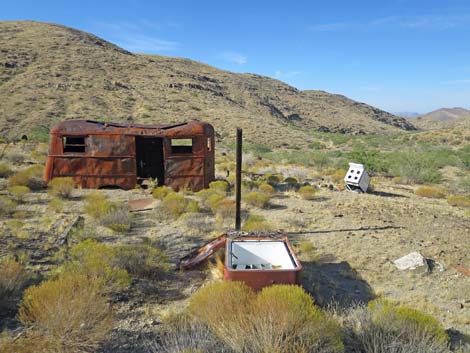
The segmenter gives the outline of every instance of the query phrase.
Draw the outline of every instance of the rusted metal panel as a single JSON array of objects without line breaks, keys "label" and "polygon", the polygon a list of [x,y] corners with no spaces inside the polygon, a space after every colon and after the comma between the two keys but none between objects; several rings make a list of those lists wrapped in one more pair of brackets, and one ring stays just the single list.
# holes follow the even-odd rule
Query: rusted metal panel
[{"label": "rusted metal panel", "polygon": [[[70,120],[58,124],[51,129],[50,147],[43,179],[48,183],[53,177],[72,176],[83,188],[96,188],[113,185],[127,189],[135,187],[137,182],[150,177],[159,179],[160,184],[171,186],[175,189],[186,188],[196,191],[206,187],[214,178],[214,129],[210,124],[196,121],[186,123],[166,125],[152,125],[105,123],[86,120]],[[171,139],[191,139],[192,145],[189,152],[179,152],[171,146]]]},{"label": "rusted metal panel", "polygon": [[225,233],[207,243],[202,246],[181,259],[179,263],[179,269],[190,269],[196,267],[217,251],[225,246],[227,239]]}]

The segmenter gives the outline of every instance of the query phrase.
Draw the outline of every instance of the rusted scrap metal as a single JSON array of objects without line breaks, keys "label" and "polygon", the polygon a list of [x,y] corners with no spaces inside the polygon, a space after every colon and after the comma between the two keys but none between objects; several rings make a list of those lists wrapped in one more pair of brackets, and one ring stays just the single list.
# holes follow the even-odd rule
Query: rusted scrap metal
[{"label": "rusted scrap metal", "polygon": [[195,191],[208,187],[209,183],[214,180],[214,130],[211,124],[198,121],[169,125],[151,125],[108,123],[85,120],[70,120],[59,123],[50,130],[50,145],[43,181],[48,182],[55,177],[72,177],[78,185],[84,188],[94,188],[117,187],[124,189],[131,189],[148,179],[157,179],[159,185],[167,185],[176,190],[183,188]]},{"label": "rusted scrap metal", "polygon": [[180,260],[180,269],[190,269],[200,264],[219,249],[225,247],[224,279],[228,281],[242,281],[255,290],[259,290],[264,287],[274,284],[300,284],[302,268],[302,265],[291,246],[287,237],[279,237],[280,233],[250,233],[235,232],[224,234],[205,244]]},{"label": "rusted scrap metal", "polygon": [[130,212],[134,212],[150,210],[154,208],[158,202],[159,201],[152,197],[148,197],[150,198],[131,200],[128,201],[129,210]]}]

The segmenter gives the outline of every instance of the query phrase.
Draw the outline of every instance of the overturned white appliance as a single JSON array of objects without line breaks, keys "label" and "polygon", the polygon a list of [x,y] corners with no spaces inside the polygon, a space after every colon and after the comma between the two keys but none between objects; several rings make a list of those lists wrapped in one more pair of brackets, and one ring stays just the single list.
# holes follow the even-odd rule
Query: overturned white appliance
[{"label": "overturned white appliance", "polygon": [[365,169],[364,165],[356,163],[349,163],[349,169],[344,179],[347,189],[351,191],[356,191],[367,192],[368,186],[369,188],[370,178]]}]

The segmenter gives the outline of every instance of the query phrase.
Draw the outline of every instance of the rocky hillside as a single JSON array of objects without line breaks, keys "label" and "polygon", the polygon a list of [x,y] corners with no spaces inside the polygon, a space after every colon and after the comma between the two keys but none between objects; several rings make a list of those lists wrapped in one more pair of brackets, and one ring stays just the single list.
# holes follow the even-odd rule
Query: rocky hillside
[{"label": "rocky hillside", "polygon": [[470,110],[462,108],[442,108],[420,116],[413,121],[414,124],[419,127],[425,129],[430,129],[450,127],[470,127]]},{"label": "rocky hillside", "polygon": [[254,74],[236,74],[187,59],[133,54],[93,35],[59,25],[27,21],[0,22],[0,127],[3,137],[16,138],[25,132],[34,134],[46,132],[49,126],[60,120],[78,118],[147,123],[180,121],[193,118],[204,119],[214,124],[221,137],[231,136],[236,126],[243,127],[248,140],[271,145],[281,145],[279,135],[282,130],[283,144],[296,145],[308,142],[312,130],[358,133],[389,132],[416,129],[407,120],[362,103],[322,91],[301,91],[280,81]]}]

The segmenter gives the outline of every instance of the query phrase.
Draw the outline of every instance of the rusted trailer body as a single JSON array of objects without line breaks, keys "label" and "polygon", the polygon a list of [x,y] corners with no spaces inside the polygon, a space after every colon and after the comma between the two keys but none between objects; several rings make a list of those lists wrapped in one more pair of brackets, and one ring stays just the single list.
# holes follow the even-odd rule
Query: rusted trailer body
[{"label": "rusted trailer body", "polygon": [[78,185],[84,188],[94,188],[117,187],[124,189],[131,189],[146,179],[158,179],[159,185],[167,185],[176,190],[186,188],[196,191],[208,187],[209,183],[214,180],[214,130],[211,124],[198,121],[169,125],[151,125],[108,123],[85,120],[70,120],[59,123],[50,130],[50,147],[45,169],[44,180],[48,182],[55,177],[72,177]]}]

